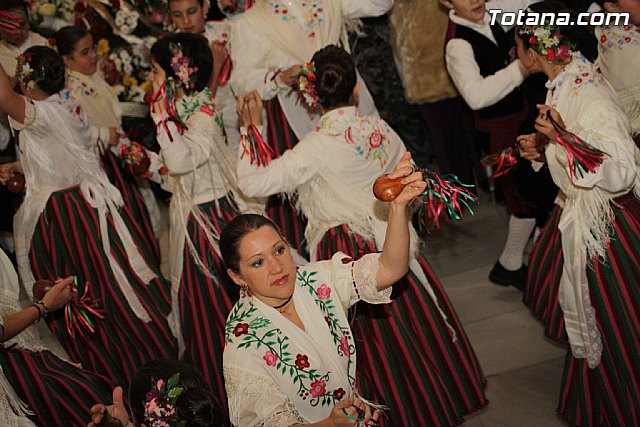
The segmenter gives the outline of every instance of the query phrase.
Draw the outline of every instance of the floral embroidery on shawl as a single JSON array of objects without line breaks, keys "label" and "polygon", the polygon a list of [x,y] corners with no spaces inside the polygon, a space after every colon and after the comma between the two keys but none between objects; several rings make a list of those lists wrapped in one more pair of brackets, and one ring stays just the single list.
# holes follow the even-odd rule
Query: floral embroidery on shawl
[{"label": "floral embroidery on shawl", "polygon": [[[225,334],[227,343],[239,339],[238,349],[248,348],[265,349],[261,359],[269,367],[274,369],[282,376],[289,377],[297,389],[297,395],[311,406],[332,406],[348,393],[342,388],[327,389],[333,372],[318,372],[314,365],[314,360],[305,354],[293,354],[290,348],[291,340],[284,332],[274,325],[269,319],[259,316],[248,291],[242,291],[240,301],[232,310],[227,321]],[[337,354],[348,359],[349,384],[355,390],[355,380],[351,371],[355,363],[355,344],[348,325],[342,325],[335,313],[342,308],[331,299],[332,289],[325,284],[317,285],[316,271],[298,270],[296,283],[300,291],[308,291],[317,306],[321,311],[332,336]]]},{"label": "floral embroidery on shawl", "polygon": [[[304,26],[307,32],[309,38],[314,38],[316,35],[315,31],[318,26],[323,24],[324,20],[323,15],[323,8],[320,0],[302,0],[298,5],[304,21]],[[278,0],[268,0],[266,3],[269,9],[274,13],[281,16],[282,21],[290,23],[296,22],[296,17],[290,13],[286,5]]]},{"label": "floral embroidery on shawl", "polygon": [[[77,92],[77,94],[87,96],[93,96],[95,93],[95,89],[87,84],[86,82],[82,81],[77,77],[69,73],[67,77],[68,79],[68,86],[73,88],[74,96]],[[72,82],[78,82],[76,83],[70,83]]]},{"label": "floral embroidery on shawl", "polygon": [[80,103],[67,89],[61,91],[57,101],[58,103],[75,116],[84,124],[86,124],[86,117],[82,113],[82,109]]},{"label": "floral embroidery on shawl", "polygon": [[200,111],[210,116],[224,133],[224,124],[218,108],[211,94],[210,90],[207,88],[202,91],[190,96],[184,96],[180,101],[179,117],[186,123],[194,112]]},{"label": "floral embroidery on shawl", "polygon": [[353,146],[357,153],[366,160],[377,161],[381,169],[386,166],[388,159],[388,149],[390,129],[384,121],[368,117],[363,117],[358,114],[356,109],[355,116],[355,124],[347,126],[346,129],[342,125],[349,119],[345,117],[345,110],[341,108],[325,114],[317,125],[316,130],[329,136],[343,138],[346,143]]},{"label": "floral embroidery on shawl", "polygon": [[634,25],[626,25],[622,26],[606,26],[602,27],[602,33],[600,37],[599,42],[608,49],[616,48],[618,49],[622,49],[624,45],[628,44],[637,45],[640,43],[640,26]]},{"label": "floral embroidery on shawl", "polygon": [[559,79],[555,87],[552,103],[552,107],[558,104],[556,98],[559,91],[556,89],[563,85],[565,80],[569,80],[569,83],[572,87],[576,96],[579,95],[580,91],[585,85],[594,86],[606,85],[607,84],[603,77],[593,64],[586,59],[583,55],[579,54],[574,56],[573,62],[565,67],[563,74]]}]

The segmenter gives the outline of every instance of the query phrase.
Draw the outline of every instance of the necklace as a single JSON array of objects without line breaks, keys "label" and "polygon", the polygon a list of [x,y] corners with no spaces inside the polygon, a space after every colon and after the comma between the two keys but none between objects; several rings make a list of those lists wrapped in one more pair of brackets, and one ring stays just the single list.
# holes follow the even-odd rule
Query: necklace
[{"label": "necklace", "polygon": [[282,314],[284,314],[285,310],[285,308],[290,301],[291,301],[293,294],[291,294],[283,304],[276,306],[272,307],[277,310]]}]

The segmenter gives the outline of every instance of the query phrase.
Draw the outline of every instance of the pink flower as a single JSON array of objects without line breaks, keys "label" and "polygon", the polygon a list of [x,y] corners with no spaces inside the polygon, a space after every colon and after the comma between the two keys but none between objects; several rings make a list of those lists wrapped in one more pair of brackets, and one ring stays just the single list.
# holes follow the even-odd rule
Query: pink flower
[{"label": "pink flower", "polygon": [[311,383],[309,392],[314,398],[323,396],[325,394],[326,390],[326,382],[323,380],[316,380]]},{"label": "pink flower", "polygon": [[346,337],[341,337],[340,340],[340,350],[348,357],[350,356],[349,343]]},{"label": "pink flower", "polygon": [[316,292],[318,296],[321,300],[325,300],[329,298],[331,294],[331,290],[326,284],[322,284],[316,291]]},{"label": "pink flower", "polygon": [[151,22],[154,24],[159,24],[163,22],[164,18],[163,14],[160,12],[156,11],[152,13],[151,18]]},{"label": "pink flower", "polygon": [[372,148],[376,148],[380,146],[382,144],[383,138],[379,130],[375,130],[370,136],[369,142]]},{"label": "pink flower", "polygon": [[277,355],[276,355],[270,351],[267,351],[263,357],[263,358],[268,366],[275,366],[278,359]]},{"label": "pink flower", "polygon": [[157,382],[156,386],[157,390],[160,390],[162,387],[164,383],[165,382],[161,379],[160,378]]}]

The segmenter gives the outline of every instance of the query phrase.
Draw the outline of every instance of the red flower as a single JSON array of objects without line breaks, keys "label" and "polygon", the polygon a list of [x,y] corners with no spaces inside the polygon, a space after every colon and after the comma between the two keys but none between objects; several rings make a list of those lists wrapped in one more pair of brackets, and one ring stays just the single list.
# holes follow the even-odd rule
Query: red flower
[{"label": "red flower", "polygon": [[607,38],[605,34],[602,34],[600,41],[604,44],[606,42]]},{"label": "red flower", "polygon": [[311,383],[309,393],[315,398],[320,397],[324,395],[326,391],[326,382],[323,380],[316,380]]},{"label": "red flower", "polygon": [[304,369],[309,367],[311,365],[308,361],[308,356],[299,354],[296,356],[296,360],[295,363],[299,369]]},{"label": "red flower", "polygon": [[383,138],[379,130],[375,130],[370,136],[369,143],[372,148],[376,148],[380,146],[383,142]]},{"label": "red flower", "polygon": [[550,49],[547,49],[546,59],[549,60],[553,60],[555,58],[555,54],[554,50],[549,48]]},{"label": "red flower", "polygon": [[308,72],[306,76],[309,81],[315,81],[316,77],[314,73],[312,72]]},{"label": "red flower", "polygon": [[582,79],[578,78],[576,78],[575,81],[576,84],[578,84],[582,83]]},{"label": "red flower", "polygon": [[199,108],[199,110],[210,116],[214,116],[214,112],[212,108],[208,105],[201,105]]},{"label": "red flower", "polygon": [[344,336],[340,338],[340,349],[343,353],[345,356],[349,357],[350,355],[349,343],[346,337],[345,338]]},{"label": "red flower", "polygon": [[627,42],[631,42],[631,38],[629,37],[625,37],[624,41],[625,40]]},{"label": "red flower", "polygon": [[346,393],[343,388],[339,388],[333,391],[333,397],[337,400],[341,400],[344,396]]},{"label": "red flower", "polygon": [[166,167],[163,166],[159,168],[158,173],[163,176],[165,176],[166,175],[168,171]]},{"label": "red flower", "polygon": [[532,45],[537,45],[538,43],[538,41],[536,37],[535,36],[531,36],[529,40],[529,43]]},{"label": "red flower", "polygon": [[237,337],[248,333],[249,325],[246,323],[241,323],[237,324],[233,331],[234,335]]}]

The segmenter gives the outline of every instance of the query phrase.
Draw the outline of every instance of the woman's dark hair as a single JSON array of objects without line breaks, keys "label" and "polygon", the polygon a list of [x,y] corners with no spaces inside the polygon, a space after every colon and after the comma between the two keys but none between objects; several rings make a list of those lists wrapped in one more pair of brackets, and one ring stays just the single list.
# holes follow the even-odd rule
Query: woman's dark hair
[{"label": "woman's dark hair", "polygon": [[68,55],[72,53],[77,42],[88,35],[90,35],[89,31],[84,27],[66,26],[57,31],[53,36],[57,50],[60,55]]},{"label": "woman's dark hair", "polygon": [[249,233],[265,226],[271,227],[281,234],[276,225],[269,218],[255,214],[242,214],[233,219],[222,231],[220,238],[220,250],[225,266],[235,272],[239,272],[239,264],[240,256],[238,250],[239,245],[241,240]]},{"label": "woman's dark hair", "polygon": [[[204,0],[197,0],[197,1],[202,8],[204,5]],[[172,3],[176,1],[179,1],[177,0],[168,0],[168,4],[170,5]]]},{"label": "woman's dark hair", "polygon": [[170,50],[170,45],[180,45],[183,56],[189,59],[189,67],[197,67],[198,69],[195,73],[194,88],[185,88],[185,93],[189,94],[200,91],[207,87],[212,74],[213,66],[213,59],[207,39],[202,35],[187,33],[176,33],[161,39],[154,44],[151,49],[151,56],[160,66],[165,72],[167,78],[172,77],[179,81],[171,65],[171,63],[174,53]]},{"label": "woman's dark hair", "polygon": [[27,6],[26,2],[22,0],[2,0],[0,3],[0,10],[4,11],[21,8],[26,12],[24,13],[28,13]]},{"label": "woman's dark hair", "polygon": [[30,67],[36,72],[44,74],[44,79],[37,82],[37,87],[47,94],[52,95],[61,91],[65,85],[65,67],[62,58],[53,50],[47,47],[41,46],[34,46],[27,49],[24,53],[25,58],[30,58],[29,63]]},{"label": "woman's dark hair", "polygon": [[328,45],[315,53],[311,61],[315,64],[316,76],[316,82],[315,87],[319,97],[321,105],[326,109],[332,109],[341,106],[348,105],[357,80],[355,64],[350,54],[343,49],[333,45]]},{"label": "woman's dark hair", "polygon": [[[597,40],[587,26],[575,25],[564,25],[558,27],[561,35],[565,39],[573,43],[576,51],[580,51],[589,61],[593,62],[598,57],[597,46]],[[545,1],[533,4],[528,7],[529,10],[540,15],[544,13],[556,14],[561,13],[569,13],[571,22],[578,22],[578,14],[574,11],[566,7],[563,3],[553,0],[545,0]],[[531,46],[528,35],[520,34],[519,28],[516,28],[516,35],[523,43],[526,50]]]},{"label": "woman's dark hair", "polygon": [[223,425],[223,415],[221,406],[218,400],[214,395],[211,388],[204,378],[202,373],[193,366],[187,363],[174,360],[154,360],[137,369],[129,383],[128,397],[135,425],[139,424],[144,422],[144,404],[146,400],[146,395],[152,388],[156,381],[162,378],[165,382],[176,373],[180,374],[178,385],[184,389],[179,396],[175,405],[179,420],[185,421],[188,427],[217,427]]}]

